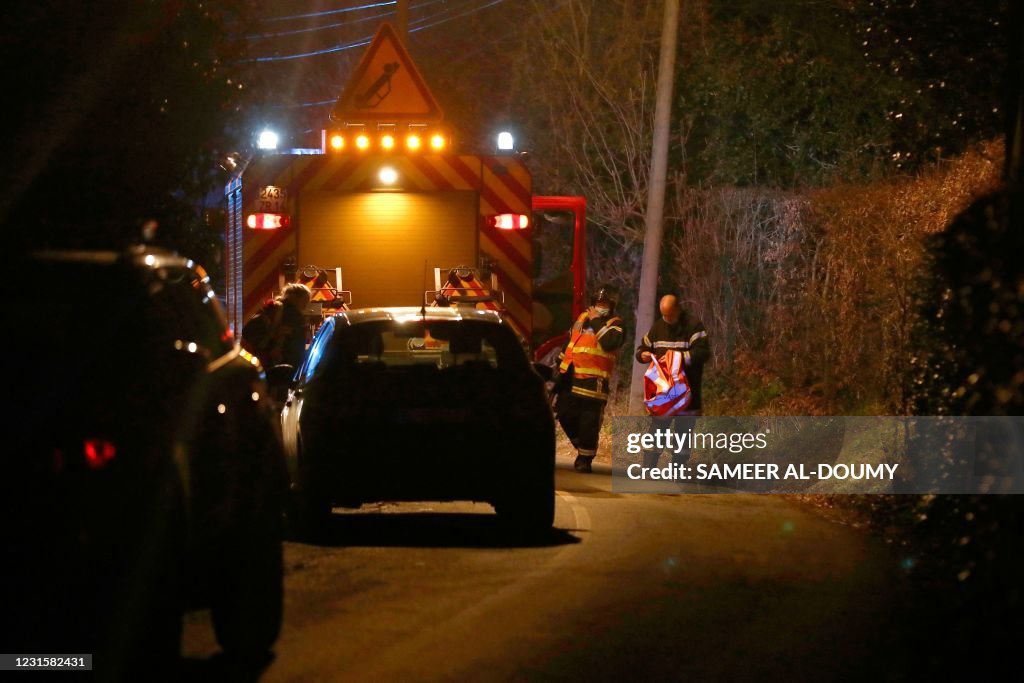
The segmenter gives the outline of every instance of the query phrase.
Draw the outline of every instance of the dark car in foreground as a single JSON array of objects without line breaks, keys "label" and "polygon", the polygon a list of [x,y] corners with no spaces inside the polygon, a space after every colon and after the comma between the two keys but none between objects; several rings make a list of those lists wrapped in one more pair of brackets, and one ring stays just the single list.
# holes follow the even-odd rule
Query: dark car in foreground
[{"label": "dark car in foreground", "polygon": [[282,615],[282,521],[287,479],[278,426],[267,401],[265,381],[257,361],[238,349],[202,268],[173,253],[141,247],[127,252],[55,251],[34,254],[15,265],[17,281],[34,294],[8,301],[5,373],[16,400],[3,499],[8,552],[5,651],[93,654],[100,680],[137,680],[169,675],[178,656],[183,608],[188,604],[211,606],[216,633],[226,657],[242,661],[265,657],[278,636]]},{"label": "dark car in foreground", "polygon": [[356,507],[371,501],[439,501],[470,500],[490,503],[513,528],[536,531],[551,528],[554,512],[554,424],[541,377],[532,366],[517,335],[498,312],[461,308],[389,308],[347,311],[328,318],[317,333],[298,372],[282,414],[283,436],[293,483],[293,514],[300,532],[317,532],[330,515],[333,506]]}]

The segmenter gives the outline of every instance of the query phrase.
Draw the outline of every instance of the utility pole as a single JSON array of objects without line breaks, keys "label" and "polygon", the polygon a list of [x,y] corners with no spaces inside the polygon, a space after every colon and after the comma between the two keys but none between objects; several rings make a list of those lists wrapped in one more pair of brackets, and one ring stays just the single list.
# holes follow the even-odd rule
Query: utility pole
[{"label": "utility pole", "polygon": [[[679,0],[665,0],[664,21],[660,47],[659,68],[656,90],[656,103],[644,244],[636,315],[635,346],[639,345],[654,320],[655,299],[657,292],[658,270],[663,234],[663,220],[666,189],[668,146],[669,141],[679,8]],[[645,369],[642,364],[634,363],[630,390],[629,415],[643,415],[643,376]]]},{"label": "utility pole", "polygon": [[408,0],[397,0],[397,32],[403,44],[408,48]]},{"label": "utility pole", "polygon": [[1024,49],[1021,42],[1024,38],[1024,10],[1019,3],[1014,3],[1010,9],[1006,34],[1009,50],[1006,102],[1005,109],[1007,113],[1004,176],[1004,181],[1011,184],[1019,184],[1022,179],[1022,149],[1024,133]]}]

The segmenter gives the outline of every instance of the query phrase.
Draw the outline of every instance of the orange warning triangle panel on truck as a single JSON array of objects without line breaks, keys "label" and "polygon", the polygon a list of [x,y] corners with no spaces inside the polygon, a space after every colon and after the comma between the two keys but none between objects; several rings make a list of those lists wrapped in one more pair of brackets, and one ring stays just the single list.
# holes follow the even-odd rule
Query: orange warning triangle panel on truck
[{"label": "orange warning triangle panel on truck", "polygon": [[398,36],[388,23],[381,26],[355,70],[330,116],[335,122],[415,121],[436,123],[443,119],[443,114]]}]

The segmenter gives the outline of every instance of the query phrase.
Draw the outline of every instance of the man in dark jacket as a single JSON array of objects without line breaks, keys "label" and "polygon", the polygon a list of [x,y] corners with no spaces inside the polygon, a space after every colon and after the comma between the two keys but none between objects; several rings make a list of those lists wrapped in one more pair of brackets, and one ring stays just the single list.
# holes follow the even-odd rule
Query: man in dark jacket
[{"label": "man in dark jacket", "polygon": [[301,364],[306,344],[306,321],[304,313],[311,300],[311,291],[305,284],[294,283],[286,285],[280,295],[261,309],[243,328],[242,346],[258,358],[266,368],[281,364],[287,364],[296,368]]},{"label": "man in dark jacket", "polygon": [[[696,416],[701,415],[702,405],[701,389],[703,366],[710,357],[710,347],[704,325],[695,315],[681,307],[676,296],[669,294],[661,298],[659,305],[661,317],[656,320],[637,348],[635,355],[637,362],[648,364],[655,358],[661,358],[669,349],[683,353],[683,366],[693,398],[687,410],[677,414],[672,420],[670,427],[675,433],[683,433],[693,428]],[[644,451],[644,467],[655,467],[660,456],[660,451]],[[690,450],[688,446],[673,455],[672,462],[682,464],[689,460]]]}]

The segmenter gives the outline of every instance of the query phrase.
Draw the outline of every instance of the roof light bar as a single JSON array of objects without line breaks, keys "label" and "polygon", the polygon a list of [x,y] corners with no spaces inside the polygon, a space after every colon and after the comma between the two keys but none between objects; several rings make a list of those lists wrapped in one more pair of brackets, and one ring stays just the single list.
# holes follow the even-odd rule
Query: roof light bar
[{"label": "roof light bar", "polygon": [[410,153],[426,151],[445,152],[452,145],[448,132],[441,130],[428,130],[423,125],[411,125],[403,132],[392,126],[369,132],[363,126],[350,126],[348,130],[323,130],[322,147],[324,152],[340,152],[352,149],[361,152],[395,152],[400,150]]}]

